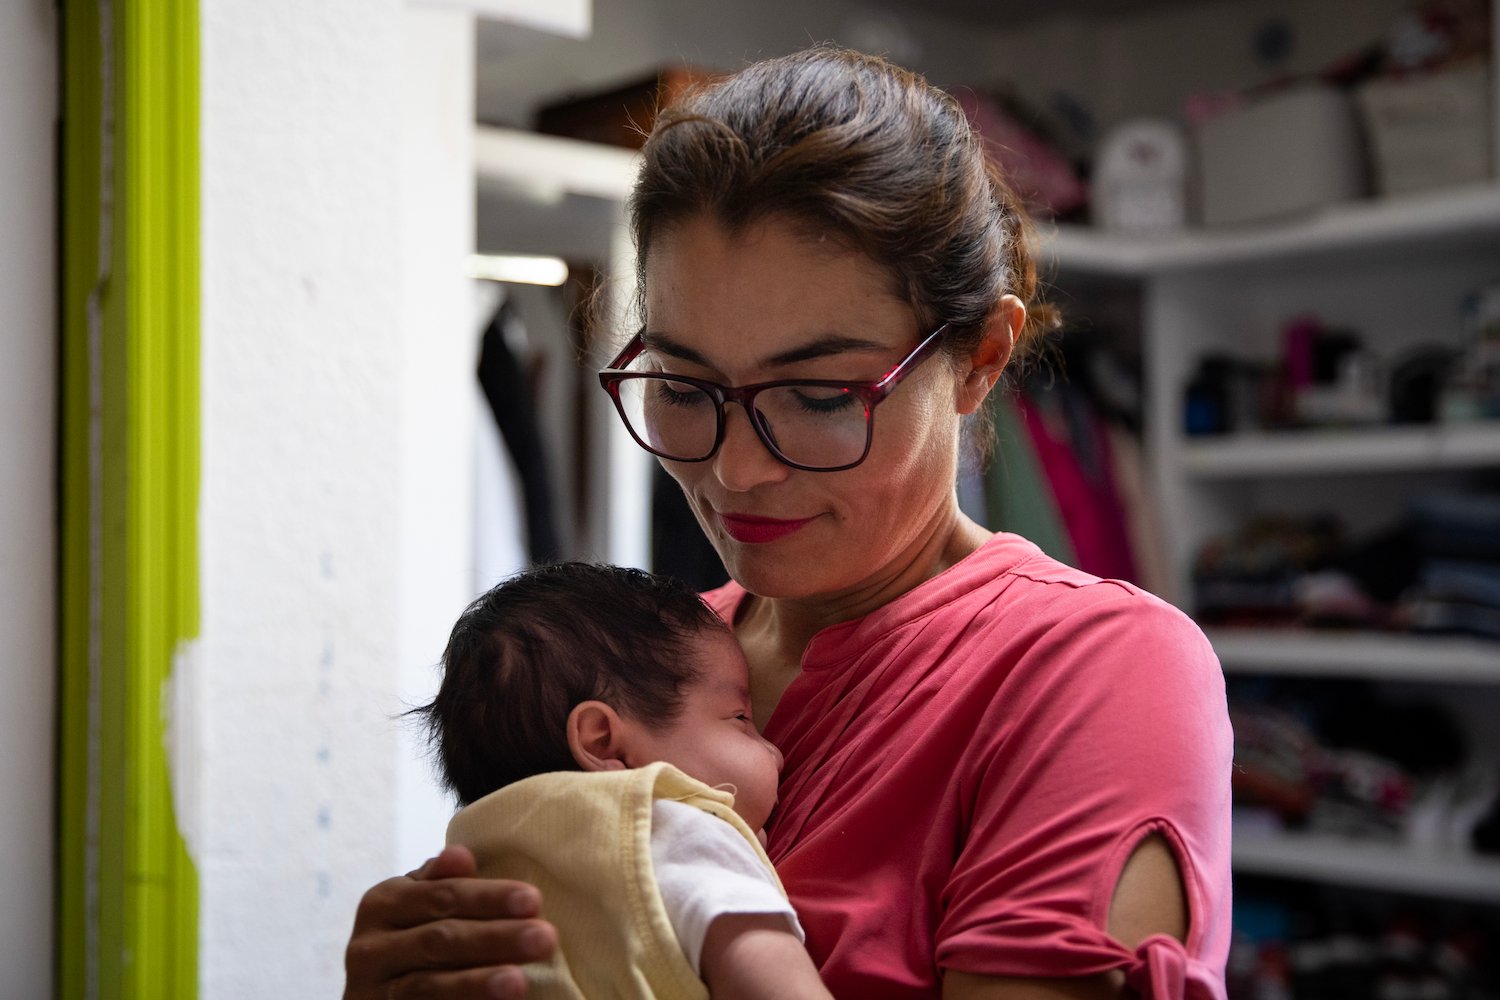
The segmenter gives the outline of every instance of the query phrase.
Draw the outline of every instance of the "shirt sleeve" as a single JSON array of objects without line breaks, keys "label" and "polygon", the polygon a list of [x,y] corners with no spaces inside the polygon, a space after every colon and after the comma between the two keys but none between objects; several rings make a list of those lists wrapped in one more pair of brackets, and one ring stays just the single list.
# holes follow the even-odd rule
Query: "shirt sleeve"
[{"label": "shirt sleeve", "polygon": [[803,931],[791,905],[754,850],[732,826],[707,812],[683,802],[657,800],[653,805],[651,852],[655,879],[674,932],[695,973],[701,976],[700,963],[703,943],[711,923],[720,916],[732,914],[784,915],[789,931],[804,941]]},{"label": "shirt sleeve", "polygon": [[1229,788],[1232,748],[1221,669],[1204,635],[1181,611],[1140,592],[1105,584],[1080,590],[1067,612],[1024,654],[1000,689],[961,785],[971,813],[950,879],[944,888],[936,958],[941,967],[987,975],[1074,976],[1125,968],[1128,976],[1143,960],[1105,932],[1115,884],[1131,851],[1150,835],[1162,836],[1176,857],[1187,897],[1190,927],[1185,949],[1210,985],[1228,950],[1229,870]]}]

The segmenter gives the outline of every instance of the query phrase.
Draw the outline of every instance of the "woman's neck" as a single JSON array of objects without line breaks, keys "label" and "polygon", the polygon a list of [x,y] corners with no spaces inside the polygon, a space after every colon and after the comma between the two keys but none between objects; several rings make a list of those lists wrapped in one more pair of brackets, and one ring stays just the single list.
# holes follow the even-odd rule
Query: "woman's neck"
[{"label": "woman's neck", "polygon": [[758,719],[762,724],[782,692],[799,671],[802,655],[814,635],[826,627],[864,617],[946,570],[984,544],[992,534],[955,509],[939,528],[920,534],[918,540],[878,574],[843,592],[802,598],[771,598],[747,595],[734,628],[749,657]]}]

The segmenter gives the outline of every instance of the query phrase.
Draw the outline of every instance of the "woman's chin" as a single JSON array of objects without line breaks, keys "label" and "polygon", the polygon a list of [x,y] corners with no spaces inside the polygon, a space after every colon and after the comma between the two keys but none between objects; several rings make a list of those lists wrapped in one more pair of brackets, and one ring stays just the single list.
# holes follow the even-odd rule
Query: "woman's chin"
[{"label": "woman's chin", "polygon": [[758,597],[782,600],[796,600],[830,592],[836,588],[815,569],[806,567],[793,567],[771,555],[759,553],[738,553],[731,555],[721,553],[727,573],[748,592]]}]

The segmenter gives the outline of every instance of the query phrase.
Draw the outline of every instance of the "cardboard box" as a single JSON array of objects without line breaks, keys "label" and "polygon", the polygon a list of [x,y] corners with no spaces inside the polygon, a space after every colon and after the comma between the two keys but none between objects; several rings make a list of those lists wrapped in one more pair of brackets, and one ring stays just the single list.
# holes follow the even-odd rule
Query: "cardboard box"
[{"label": "cardboard box", "polygon": [[1360,88],[1358,100],[1372,150],[1376,190],[1384,195],[1481,182],[1490,179],[1493,173],[1489,67],[1483,62],[1474,63],[1424,76],[1375,80]]},{"label": "cardboard box", "polygon": [[1201,217],[1204,225],[1222,225],[1278,218],[1361,197],[1367,193],[1366,168],[1356,111],[1348,94],[1327,85],[1308,83],[1266,96],[1205,121],[1196,131],[1201,191]]}]

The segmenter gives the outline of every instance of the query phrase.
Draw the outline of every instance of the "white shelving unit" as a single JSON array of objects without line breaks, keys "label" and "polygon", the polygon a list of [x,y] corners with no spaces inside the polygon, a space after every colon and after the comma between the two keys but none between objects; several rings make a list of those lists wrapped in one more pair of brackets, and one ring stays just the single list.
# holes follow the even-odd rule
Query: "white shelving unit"
[{"label": "white shelving unit", "polygon": [[1058,226],[1042,233],[1055,259],[1066,268],[1132,278],[1181,272],[1199,272],[1228,267],[1258,267],[1288,258],[1304,261],[1329,255],[1342,257],[1389,254],[1393,240],[1400,240],[1407,254],[1432,249],[1447,251],[1458,245],[1491,243],[1500,222],[1500,188],[1487,184],[1385,200],[1370,200],[1333,205],[1283,224],[1248,225],[1191,231],[1147,239],[1103,233],[1079,226]]},{"label": "white shelving unit", "polygon": [[1456,684],[1500,685],[1500,642],[1466,638],[1416,636],[1392,633],[1326,632],[1291,629],[1208,629],[1208,635],[1226,672],[1288,676],[1335,677]]},{"label": "white shelving unit", "polygon": [[[1393,519],[1407,498],[1422,490],[1460,482],[1478,469],[1500,469],[1500,422],[1244,434],[1190,439],[1182,431],[1181,398],[1195,363],[1208,351],[1266,361],[1279,352],[1278,331],[1287,319],[1307,312],[1359,331],[1371,348],[1390,359],[1420,342],[1456,343],[1462,330],[1458,304],[1464,293],[1500,279],[1500,184],[1399,199],[1343,205],[1288,223],[1193,232],[1157,240],[1130,239],[1061,226],[1043,237],[1060,279],[1076,274],[1135,282],[1140,289],[1147,385],[1146,436],[1152,479],[1168,526],[1178,593],[1187,595],[1192,557],[1208,537],[1233,529],[1253,514],[1279,510],[1305,513],[1332,507],[1365,527]],[[1379,633],[1325,633],[1284,629],[1214,629],[1210,636],[1227,673],[1354,678],[1403,684],[1459,685],[1460,699],[1480,706],[1469,721],[1481,729],[1500,700],[1500,642]],[[1341,838],[1237,830],[1233,861],[1240,872],[1500,905],[1500,861],[1457,850],[1444,852]]]},{"label": "white shelving unit", "polygon": [[1425,849],[1327,835],[1242,833],[1236,832],[1232,862],[1239,873],[1297,878],[1381,891],[1411,893],[1500,906],[1500,859],[1480,857],[1458,850]]},{"label": "white shelving unit", "polygon": [[1194,231],[1160,239],[1134,239],[1060,226],[1045,237],[1043,247],[1058,274],[1104,275],[1141,285],[1148,390],[1147,443],[1166,524],[1174,526],[1172,561],[1179,568],[1178,593],[1187,593],[1187,566],[1205,537],[1230,528],[1262,499],[1267,482],[1346,475],[1388,479],[1408,473],[1454,473],[1500,466],[1500,422],[1233,435],[1220,438],[1187,438],[1181,431],[1181,394],[1195,364],[1208,351],[1269,361],[1278,352],[1278,328],[1290,318],[1307,312],[1358,330],[1372,348],[1390,359],[1421,343],[1456,344],[1461,332],[1462,295],[1500,278],[1500,185],[1486,185],[1395,200],[1352,203],[1285,224]]},{"label": "white shelving unit", "polygon": [[1334,473],[1371,474],[1467,469],[1500,464],[1500,422],[1487,421],[1447,426],[1336,430],[1310,430],[1275,433],[1244,433],[1215,441],[1184,444],[1182,456],[1185,475],[1204,478],[1303,477]]}]

